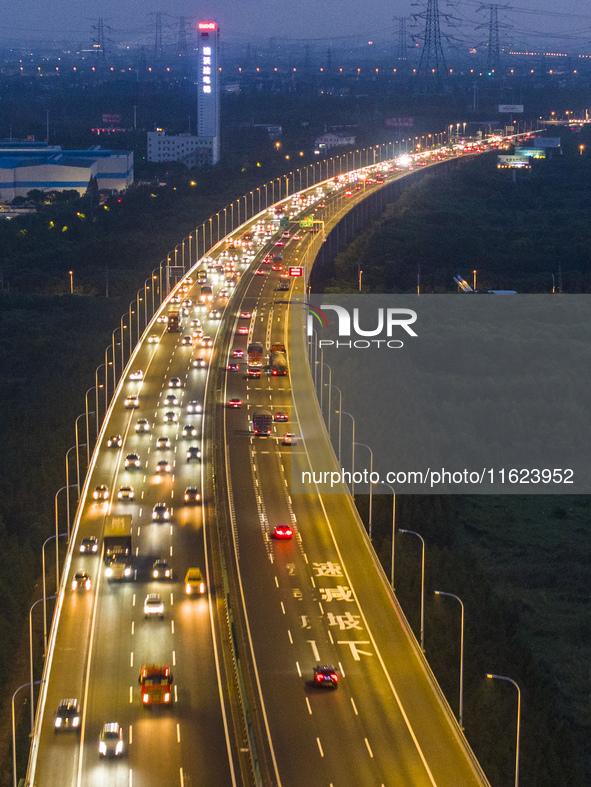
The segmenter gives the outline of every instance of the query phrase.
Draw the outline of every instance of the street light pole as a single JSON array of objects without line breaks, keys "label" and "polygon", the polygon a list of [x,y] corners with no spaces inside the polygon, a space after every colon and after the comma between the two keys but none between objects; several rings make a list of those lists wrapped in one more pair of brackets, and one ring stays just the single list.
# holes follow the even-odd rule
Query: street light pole
[{"label": "street light pole", "polygon": [[352,458],[351,481],[351,494],[354,499],[354,489],[355,485],[354,481],[355,455],[355,422],[354,418],[352,414],[346,411],[339,411],[348,416],[352,418]]},{"label": "street light pole", "polygon": [[[58,498],[60,492],[66,490],[67,495],[69,498],[69,489],[75,486],[74,484],[63,486],[56,492],[54,500],[55,523],[56,545],[56,587],[59,587],[59,553],[57,536],[59,528],[59,521]],[[67,535],[69,536],[69,522],[68,525],[68,531]]]},{"label": "street light pole", "polygon": [[[47,613],[46,602],[47,598],[46,593],[46,581],[45,558],[45,545],[52,539],[66,536],[68,533],[63,533],[50,536],[43,544],[42,549],[42,582],[44,606],[44,657],[47,650]],[[58,566],[56,566],[56,594],[59,588],[59,583]]]},{"label": "street light pole", "polygon": [[67,504],[66,508],[67,512],[67,520],[68,542],[70,537],[70,500],[69,489],[72,487],[77,486],[77,500],[80,496],[80,492],[79,483],[70,485],[69,480],[69,455],[71,451],[76,449],[76,444],[66,451],[65,467],[66,471],[66,487],[67,491],[66,494]]},{"label": "street light pole", "polygon": [[339,393],[339,408],[336,412],[337,412],[339,416],[338,425],[338,456],[339,466],[341,463],[341,432],[342,420],[341,416],[342,408],[342,391],[338,386],[334,385],[333,386]]},{"label": "street light pole", "polygon": [[[40,603],[45,602],[45,598],[40,598],[31,605],[29,612],[29,645],[30,667],[30,711],[31,731],[33,730],[34,724],[34,693],[33,670],[33,651],[32,628],[32,612],[35,606]],[[57,598],[57,596],[53,596],[49,598]]]},{"label": "street light pole", "polygon": [[358,442],[354,445],[367,448],[370,454],[370,468],[369,491],[369,505],[368,526],[369,536],[370,542],[372,539],[372,489],[373,485],[371,479],[372,474],[373,476],[373,451],[368,445],[363,443]]},{"label": "street light pole", "polygon": [[394,581],[395,559],[395,524],[396,502],[396,493],[392,486],[380,480],[378,483],[388,487],[392,493],[392,538],[391,571],[391,586],[394,591]]},{"label": "street light pole", "polygon": [[519,686],[514,680],[508,677],[495,674],[487,674],[487,678],[492,679],[504,680],[514,685],[517,690],[518,694],[517,720],[516,737],[516,749],[515,772],[515,782],[514,780],[515,787],[518,787],[519,781],[519,760],[520,738],[521,703],[521,694]]},{"label": "street light pole", "polygon": [[425,567],[425,543],[423,538],[421,535],[414,531],[403,529],[399,529],[400,533],[412,534],[420,539],[422,547],[421,576],[421,611],[420,616],[421,620],[420,625],[420,646],[422,651],[424,652],[424,589]]},{"label": "street light pole", "polygon": [[332,371],[330,365],[326,363],[322,365],[327,367],[329,371],[329,376],[328,389],[329,387],[328,396],[328,420],[327,424],[329,436],[330,438],[331,432],[331,390],[332,386],[331,382],[332,378]]},{"label": "street light pole", "polygon": [[457,595],[450,593],[436,590],[434,591],[435,595],[446,596],[457,600],[461,608],[461,621],[460,644],[460,666],[459,689],[459,715],[458,717],[460,728],[464,730],[463,721],[463,683],[464,661],[464,606],[462,600]]},{"label": "street light pole", "polygon": [[[11,706],[12,710],[12,746],[13,768],[13,787],[17,787],[17,771],[16,748],[16,732],[15,709],[14,705],[15,703],[15,698],[18,692],[29,685],[29,683],[25,683],[18,687],[12,696],[12,702]],[[43,680],[33,682],[35,686],[44,682]],[[31,727],[31,733],[33,731]]]}]

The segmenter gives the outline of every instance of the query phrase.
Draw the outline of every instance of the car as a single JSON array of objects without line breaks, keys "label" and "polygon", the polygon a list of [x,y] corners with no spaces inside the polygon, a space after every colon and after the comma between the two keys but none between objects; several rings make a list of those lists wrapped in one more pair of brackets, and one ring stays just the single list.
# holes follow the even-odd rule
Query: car
[{"label": "car", "polygon": [[133,486],[120,486],[118,491],[117,496],[119,500],[134,500],[135,496],[134,490]]},{"label": "car", "polygon": [[180,388],[183,386],[179,377],[172,377],[168,382],[168,387],[171,388],[175,389]]},{"label": "car", "polygon": [[201,403],[196,400],[191,400],[187,406],[187,412],[191,414],[198,414],[202,412],[202,407]]},{"label": "car", "polygon": [[159,558],[155,560],[152,566],[152,577],[155,579],[172,579],[172,569],[169,565],[167,560]]},{"label": "car", "polygon": [[206,367],[207,363],[207,361],[203,358],[199,357],[193,359],[192,364],[193,368],[201,368]]},{"label": "car", "polygon": [[125,408],[130,409],[134,409],[139,407],[139,398],[137,394],[131,394],[126,397],[124,401]]},{"label": "car", "polygon": [[163,419],[165,422],[169,422],[176,423],[178,420],[178,416],[176,412],[172,411],[168,411],[164,413]]},{"label": "car", "polygon": [[284,244],[282,240],[278,240],[275,244],[276,249],[277,247],[281,249],[281,251]]},{"label": "car", "polygon": [[203,337],[204,333],[203,328],[199,327],[196,327],[192,332],[192,336],[193,340],[201,339]]},{"label": "car", "polygon": [[148,343],[156,344],[160,342],[160,336],[156,335],[153,334],[148,337]]},{"label": "car", "polygon": [[192,299],[188,298],[187,298],[182,301],[182,303],[183,307],[187,308],[191,308],[193,306],[193,302]]},{"label": "car", "polygon": [[170,393],[166,395],[166,396],[163,403],[165,406],[175,406],[179,404],[179,400],[175,393]]},{"label": "car", "polygon": [[171,464],[167,460],[161,459],[156,463],[155,472],[158,473],[167,473],[171,471]]},{"label": "car", "polygon": [[64,699],[60,701],[57,709],[54,722],[54,731],[57,732],[70,729],[75,730],[79,730],[81,717],[79,703],[77,699]]},{"label": "car", "polygon": [[121,434],[116,434],[109,437],[107,441],[107,447],[121,447],[123,441]]},{"label": "car", "polygon": [[224,289],[223,289],[218,292],[218,298],[223,299],[227,299],[229,298],[229,294],[228,290]]},{"label": "car", "polygon": [[289,420],[289,416],[288,413],[280,411],[276,411],[274,418],[276,422],[277,421],[284,422]]},{"label": "car", "polygon": [[293,530],[290,525],[285,524],[274,527],[273,537],[278,540],[290,540],[293,536]]},{"label": "car", "polygon": [[181,299],[180,295],[176,294],[170,298],[170,303],[176,304],[180,304],[181,303]]},{"label": "car", "polygon": [[236,348],[238,349],[233,349],[232,354],[233,357],[237,357],[242,358],[245,354],[244,350],[240,349]]},{"label": "car", "polygon": [[193,340],[191,335],[184,335],[182,339],[181,344],[184,346],[192,346],[193,344]]},{"label": "car", "polygon": [[257,275],[263,275],[267,272],[262,268],[260,268],[255,271],[256,276]]},{"label": "car", "polygon": [[184,494],[184,501],[187,503],[195,503],[200,502],[201,496],[197,489],[194,487],[186,487]]},{"label": "car", "polygon": [[314,669],[314,684],[319,687],[336,689],[338,685],[339,679],[338,673],[336,671],[331,665],[322,665],[318,664]]},{"label": "car", "polygon": [[248,371],[248,376],[251,378],[260,378],[261,376],[261,369],[257,368],[249,368]]},{"label": "car", "polygon": [[293,445],[297,444],[297,435],[293,433],[287,433],[283,436],[282,443],[284,445]]},{"label": "car", "polygon": [[167,505],[164,503],[156,503],[153,508],[152,513],[152,521],[158,522],[163,521],[168,521],[170,518],[170,512]]},{"label": "car", "polygon": [[79,550],[81,554],[96,553],[98,550],[98,539],[94,536],[82,538]]},{"label": "car", "polygon": [[285,239],[289,239],[291,236],[290,232],[289,231],[285,231],[283,232],[281,237]]},{"label": "car", "polygon": [[138,453],[129,453],[125,458],[124,463],[124,467],[127,469],[140,469],[140,459]]},{"label": "car", "polygon": [[298,234],[294,234],[293,236],[293,240],[297,241],[301,240],[301,236]]},{"label": "car", "polygon": [[100,501],[105,501],[109,499],[109,490],[106,484],[101,484],[96,486],[92,494],[93,499]]},{"label": "car", "polygon": [[290,289],[290,283],[287,281],[280,281],[278,287],[277,286],[278,291],[283,291],[281,292],[289,291]]},{"label": "car", "polygon": [[185,592],[187,595],[204,594],[206,589],[204,579],[201,570],[196,567],[192,567],[187,570],[185,578]]},{"label": "car", "polygon": [[143,609],[145,618],[158,616],[162,620],[164,616],[164,605],[160,595],[155,593],[151,593],[146,596]]},{"label": "car", "polygon": [[158,437],[156,441],[156,449],[167,449],[171,447],[171,442],[168,436],[164,435]]},{"label": "car", "polygon": [[209,336],[203,336],[201,339],[201,346],[204,347],[212,347],[213,345],[213,341],[211,337]]},{"label": "car", "polygon": [[80,570],[75,573],[71,583],[71,587],[72,591],[76,591],[81,590],[86,591],[90,590],[91,586],[91,581],[89,576],[87,572],[83,570]]},{"label": "car", "polygon": [[228,407],[231,408],[241,408],[242,406],[242,400],[238,398],[231,398],[228,402]]},{"label": "car", "polygon": [[239,316],[240,319],[250,319],[251,317],[251,312],[249,311],[242,311]]},{"label": "car", "polygon": [[190,424],[185,424],[182,429],[182,437],[197,437],[197,431],[194,425]]},{"label": "car", "polygon": [[272,270],[275,271],[283,271],[283,266],[278,264],[273,264],[272,266]]},{"label": "car", "polygon": [[129,378],[130,380],[139,381],[143,380],[144,379],[144,375],[143,371],[140,369],[134,371],[130,373]]},{"label": "car", "polygon": [[190,321],[190,327],[195,328],[197,328],[201,326],[201,321],[197,318],[195,318]]},{"label": "car", "polygon": [[189,462],[193,460],[197,460],[201,459],[201,452],[198,446],[192,446],[187,449],[186,454],[186,461]]},{"label": "car", "polygon": [[240,364],[238,363],[229,363],[226,370],[235,372],[240,370]]},{"label": "car", "polygon": [[104,757],[118,757],[123,755],[123,730],[117,722],[108,722],[103,725],[99,738],[99,756]]},{"label": "car", "polygon": [[247,335],[249,332],[249,327],[247,326],[240,326],[237,331],[238,334],[241,335]]},{"label": "car", "polygon": [[221,317],[221,311],[216,309],[210,311],[208,315],[210,319],[220,319]]},{"label": "car", "polygon": [[140,418],[136,423],[135,428],[136,433],[150,433],[150,425],[148,419],[144,418]]}]

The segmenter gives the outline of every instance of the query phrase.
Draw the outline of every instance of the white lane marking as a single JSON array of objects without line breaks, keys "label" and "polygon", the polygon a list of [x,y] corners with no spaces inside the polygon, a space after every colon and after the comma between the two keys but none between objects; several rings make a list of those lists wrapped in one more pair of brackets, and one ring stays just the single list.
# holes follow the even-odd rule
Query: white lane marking
[{"label": "white lane marking", "polygon": [[321,602],[319,600],[318,604],[320,609],[321,615],[324,615],[324,612],[323,607]]},{"label": "white lane marking", "polygon": [[281,607],[282,611],[282,612],[285,616],[286,612],[285,607],[283,602],[280,602]]},{"label": "white lane marking", "polygon": [[137,534],[139,537],[141,530],[141,528],[138,524],[137,530]]},{"label": "white lane marking", "polygon": [[311,646],[315,660],[320,663],[320,658],[317,646],[315,640],[307,640],[307,641]]},{"label": "white lane marking", "polygon": [[301,678],[302,676],[302,674],[299,663],[300,662],[296,661],[296,665],[299,677]]},{"label": "white lane marking", "polygon": [[177,741],[179,744],[181,739],[180,732],[180,725],[178,722],[176,726],[177,732]]},{"label": "white lane marking", "polygon": [[275,581],[276,587],[279,588],[279,584],[277,576],[274,577]]},{"label": "white lane marking", "polygon": [[136,594],[134,593],[132,597],[132,606],[135,606],[136,600]]},{"label": "white lane marking", "polygon": [[129,744],[131,745],[133,741],[132,727],[131,723],[129,727],[128,740]]},{"label": "white lane marking", "polygon": [[316,585],[313,577],[311,575],[310,579],[313,587],[316,588]]},{"label": "white lane marking", "polygon": [[370,756],[370,758],[373,758],[373,753],[367,738],[364,739],[364,740]]},{"label": "white lane marking", "polygon": [[183,769],[181,766],[180,771],[180,783],[181,787],[184,787],[184,776]]},{"label": "white lane marking", "polygon": [[308,697],[305,698],[308,709],[309,715],[312,715],[312,711]]},{"label": "white lane marking", "polygon": [[307,555],[304,551],[303,553],[302,553],[305,560],[307,564],[309,563]]},{"label": "white lane marking", "polygon": [[133,637],[134,633],[134,623],[136,622],[132,621],[131,626],[131,634]]},{"label": "white lane marking", "polygon": [[133,703],[133,686],[130,686],[129,689],[129,702],[130,704]]},{"label": "white lane marking", "polygon": [[339,667],[342,677],[345,677],[345,672],[343,668],[342,664],[339,660]]},{"label": "white lane marking", "polygon": [[174,687],[174,691],[175,703],[179,702],[178,701],[178,695],[177,686],[175,682]]},{"label": "white lane marking", "polygon": [[134,655],[133,651],[131,651],[130,656],[130,667],[133,667]]},{"label": "white lane marking", "polygon": [[174,603],[174,599],[173,592],[171,592],[170,595],[170,601],[171,607]]},{"label": "white lane marking", "polygon": [[322,757],[324,757],[324,754],[322,746],[319,738],[318,737],[316,738],[321,758]]},{"label": "white lane marking", "polygon": [[174,634],[174,620],[171,620],[171,633]]},{"label": "white lane marking", "polygon": [[293,639],[290,631],[288,628],[288,636],[291,644],[293,644]]},{"label": "white lane marking", "polygon": [[129,776],[128,787],[132,787],[132,769],[129,769]]},{"label": "white lane marking", "polygon": [[329,628],[328,630],[328,634],[331,644],[334,644],[334,642],[332,634]]},{"label": "white lane marking", "polygon": [[350,699],[355,715],[358,715],[358,711],[356,707],[356,705],[353,698],[351,697]]},{"label": "white lane marking", "polygon": [[176,653],[174,649],[172,652],[172,660],[173,666],[176,666]]}]

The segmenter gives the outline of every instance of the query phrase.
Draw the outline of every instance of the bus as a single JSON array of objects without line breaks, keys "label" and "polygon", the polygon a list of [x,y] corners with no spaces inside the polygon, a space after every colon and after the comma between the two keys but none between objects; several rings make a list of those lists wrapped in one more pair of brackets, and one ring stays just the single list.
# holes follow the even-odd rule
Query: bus
[{"label": "bus", "polygon": [[179,332],[181,327],[180,313],[176,312],[168,313],[167,322],[167,332]]}]

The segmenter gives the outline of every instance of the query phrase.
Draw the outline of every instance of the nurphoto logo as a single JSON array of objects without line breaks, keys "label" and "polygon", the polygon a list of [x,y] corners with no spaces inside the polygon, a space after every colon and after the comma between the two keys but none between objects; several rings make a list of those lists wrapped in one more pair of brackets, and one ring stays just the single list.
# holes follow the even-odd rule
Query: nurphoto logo
[{"label": "nurphoto logo", "polygon": [[[394,330],[401,330],[411,337],[417,337],[417,333],[409,326],[417,321],[417,314],[414,310],[401,308],[378,308],[374,326],[377,319],[377,327],[362,328],[359,323],[359,308],[352,308],[352,316],[348,309],[342,306],[322,304],[320,309],[309,304],[304,304],[304,308],[308,311],[307,318],[307,337],[313,337],[314,331],[314,318],[323,327],[330,327],[325,311],[331,311],[337,314],[339,340],[323,339],[318,339],[318,347],[324,347],[366,349],[373,347],[386,347],[392,349],[400,349],[405,345],[401,339],[393,338]],[[352,335],[361,338],[339,341],[343,337],[351,337]],[[375,337],[384,336],[388,338],[368,339],[364,337]]]}]

